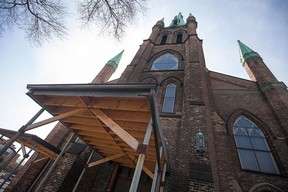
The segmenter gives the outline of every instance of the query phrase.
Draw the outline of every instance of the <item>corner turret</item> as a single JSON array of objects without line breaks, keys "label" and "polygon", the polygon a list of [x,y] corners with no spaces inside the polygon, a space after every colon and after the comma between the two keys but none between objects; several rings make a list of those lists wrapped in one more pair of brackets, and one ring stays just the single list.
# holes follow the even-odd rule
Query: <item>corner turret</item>
[{"label": "corner turret", "polygon": [[116,69],[117,68],[123,54],[124,50],[122,50],[122,51],[107,62],[106,65],[110,65]]},{"label": "corner turret", "polygon": [[197,22],[195,17],[190,13],[186,21],[186,24],[188,28],[188,35],[194,35],[198,34],[196,32],[197,26]]},{"label": "corner turret", "polygon": [[161,29],[163,29],[165,24],[164,23],[164,18],[160,19],[162,20],[157,21],[157,23],[153,26],[151,35],[150,35],[149,39],[153,42],[155,42],[158,35]]},{"label": "corner turret", "polygon": [[108,61],[102,69],[97,75],[91,83],[94,84],[100,84],[104,83],[108,81],[112,75],[116,70],[121,59],[122,55],[124,51],[123,49],[121,52]]},{"label": "corner turret", "polygon": [[276,78],[268,68],[263,61],[263,60],[259,54],[238,40],[238,42],[240,53],[241,62],[243,66],[247,72],[251,80],[256,81],[257,83],[260,87],[268,83],[275,82],[279,82]]},{"label": "corner turret", "polygon": [[262,59],[258,53],[254,51],[244,44],[239,40],[236,42],[238,42],[240,53],[240,60],[243,65],[247,59],[251,57],[258,57]]}]

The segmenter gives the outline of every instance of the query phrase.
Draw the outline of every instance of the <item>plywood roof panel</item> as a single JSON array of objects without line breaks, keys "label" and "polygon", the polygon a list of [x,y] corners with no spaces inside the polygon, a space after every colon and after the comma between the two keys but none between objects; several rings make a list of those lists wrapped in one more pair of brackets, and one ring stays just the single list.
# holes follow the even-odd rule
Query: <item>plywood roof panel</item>
[{"label": "plywood roof panel", "polygon": [[[61,120],[64,125],[75,132],[85,142],[97,151],[99,154],[105,158],[110,156],[124,153],[126,155],[112,160],[124,166],[135,166],[135,158],[137,160],[139,154],[134,149],[129,146],[129,138],[132,137],[133,139],[132,143],[142,143],[144,139],[146,131],[152,117],[155,113],[151,113],[152,107],[148,98],[151,89],[155,88],[155,86],[147,85],[81,85],[27,85],[30,90],[27,94],[40,105],[54,116],[60,115],[78,109],[83,109],[83,111]],[[151,138],[148,147],[145,164],[153,172],[156,164],[156,154],[154,137],[152,132]],[[99,112],[104,115],[100,119]],[[114,131],[119,129],[119,133]],[[123,137],[128,139],[123,141]],[[113,130],[110,126],[114,126]],[[133,157],[134,161],[130,159]]]}]

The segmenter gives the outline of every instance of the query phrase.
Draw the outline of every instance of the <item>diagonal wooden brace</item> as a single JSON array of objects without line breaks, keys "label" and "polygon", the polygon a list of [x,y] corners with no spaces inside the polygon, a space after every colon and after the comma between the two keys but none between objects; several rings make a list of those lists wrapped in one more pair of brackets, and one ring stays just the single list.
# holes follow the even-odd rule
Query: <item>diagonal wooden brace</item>
[{"label": "diagonal wooden brace", "polygon": [[126,155],[127,154],[117,154],[115,155],[101,159],[97,161],[90,163],[89,163],[87,167],[89,168],[95,166],[106,162],[109,161],[119,158]]},{"label": "diagonal wooden brace", "polygon": [[61,114],[57,116],[50,118],[47,119],[39,122],[33,123],[35,124],[28,125],[25,129],[25,131],[27,131],[44,125],[60,120],[71,116],[81,112],[87,109],[80,108],[80,109],[73,110],[66,113]]},{"label": "diagonal wooden brace", "polygon": [[90,109],[91,112],[99,119],[110,129],[119,137],[126,143],[136,152],[137,152],[138,147],[139,143],[136,139],[127,132],[110,118],[104,113],[99,109]]}]

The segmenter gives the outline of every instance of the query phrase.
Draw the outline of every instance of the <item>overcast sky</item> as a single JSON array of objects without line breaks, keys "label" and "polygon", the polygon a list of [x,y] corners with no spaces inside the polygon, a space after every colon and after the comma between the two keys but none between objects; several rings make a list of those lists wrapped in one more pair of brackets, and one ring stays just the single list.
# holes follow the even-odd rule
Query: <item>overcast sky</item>
[{"label": "overcast sky", "polygon": [[[0,39],[0,84],[1,88],[0,103],[0,128],[17,130],[28,121],[40,108],[36,103],[25,94],[27,84],[52,83],[90,83],[106,62],[124,49],[124,53],[118,69],[113,78],[119,77],[125,68],[132,60],[143,40],[148,38],[155,23],[164,17],[165,26],[169,26],[174,16],[181,12],[185,21],[190,12],[195,16],[198,23],[197,35],[203,42],[206,64],[209,70],[243,78],[249,79],[240,62],[239,51],[237,43],[238,39],[262,56],[264,61],[280,82],[288,83],[288,64],[287,60],[288,48],[288,0],[241,0],[237,1],[225,0],[201,0],[197,1],[193,0],[179,1],[168,0],[158,1],[148,2],[148,9],[145,16],[139,15],[137,22],[127,28],[126,34],[120,42],[104,34],[100,35],[98,29],[81,29],[79,23],[69,20],[69,33],[66,39],[62,40],[56,39],[39,47],[33,47],[25,40],[22,32],[16,29],[11,32],[4,33]],[[40,128],[40,134],[36,132],[38,136],[45,137],[46,128]],[[68,18],[73,18],[73,11]]]}]

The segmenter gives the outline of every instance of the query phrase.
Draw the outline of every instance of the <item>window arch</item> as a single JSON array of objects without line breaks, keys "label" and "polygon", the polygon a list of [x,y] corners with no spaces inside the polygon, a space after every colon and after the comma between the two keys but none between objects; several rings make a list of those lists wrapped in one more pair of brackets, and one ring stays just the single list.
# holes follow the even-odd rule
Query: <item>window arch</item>
[{"label": "window arch", "polygon": [[176,85],[174,83],[170,83],[166,86],[165,95],[163,101],[162,112],[174,113],[172,112],[174,112],[174,108],[176,92]]},{"label": "window arch", "polygon": [[178,64],[179,62],[177,57],[169,53],[165,53],[156,59],[153,63],[151,70],[177,70],[178,68]]},{"label": "window arch", "polygon": [[160,43],[161,45],[166,44],[168,36],[167,34],[166,34],[162,36]]},{"label": "window arch", "polygon": [[233,133],[236,146],[240,162],[242,169],[260,172],[266,173],[279,174],[279,172],[276,164],[265,137],[263,133],[257,126],[257,125],[247,118],[243,116],[239,116],[235,121],[233,127]]},{"label": "window arch", "polygon": [[182,33],[178,33],[176,39],[176,43],[182,43],[183,41],[183,34]]}]

